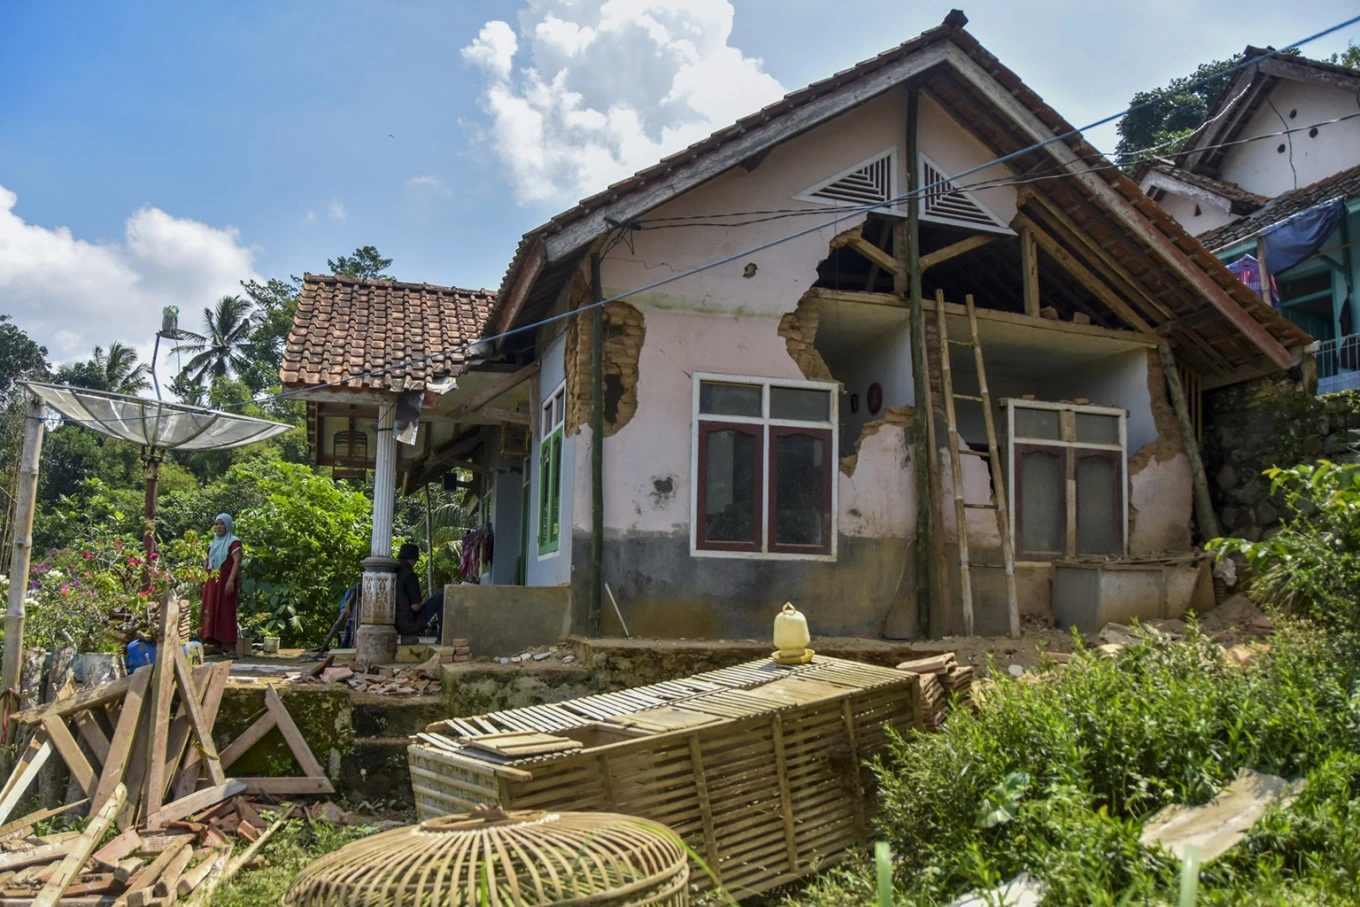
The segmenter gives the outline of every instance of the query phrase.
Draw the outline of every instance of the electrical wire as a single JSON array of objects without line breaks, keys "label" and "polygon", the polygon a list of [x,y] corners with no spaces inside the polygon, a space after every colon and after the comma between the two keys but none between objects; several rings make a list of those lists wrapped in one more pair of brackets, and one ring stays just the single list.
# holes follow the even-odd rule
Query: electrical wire
[{"label": "electrical wire", "polygon": [[[475,346],[490,344],[562,321],[589,310],[645,293],[760,253],[783,244],[826,229],[833,229],[844,221],[870,211],[898,206],[904,202],[950,186],[953,181],[1010,161],[1107,124],[1156,102],[1149,100],[1096,120],[1084,127],[1071,129],[960,172],[882,201],[849,209],[837,209],[833,218],[657,280],[540,320],[419,357],[356,373],[316,385],[262,396],[238,403],[223,405],[222,410],[294,397],[411,367],[437,358],[465,354]],[[1358,15],[1285,46],[1223,71],[1186,84],[1186,89],[1258,64],[1264,59],[1280,55],[1360,22]],[[76,424],[96,424],[204,414],[212,411],[204,409],[195,412],[180,412],[113,420],[66,420]],[[1084,172],[1112,169],[1114,165],[1107,163]],[[1054,170],[1067,170],[1063,164]]]}]

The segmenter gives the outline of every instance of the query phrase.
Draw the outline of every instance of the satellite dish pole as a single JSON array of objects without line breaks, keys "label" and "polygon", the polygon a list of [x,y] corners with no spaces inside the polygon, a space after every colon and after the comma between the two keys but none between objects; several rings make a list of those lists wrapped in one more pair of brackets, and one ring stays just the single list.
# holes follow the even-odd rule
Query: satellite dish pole
[{"label": "satellite dish pole", "polygon": [[162,397],[156,370],[158,361],[159,344],[162,338],[169,340],[179,340],[182,336],[177,323],[179,308],[173,305],[166,305],[162,311],[162,325],[160,330],[156,333],[150,370],[158,402]]},{"label": "satellite dish pole", "polygon": [[[143,536],[143,544],[146,563],[143,568],[143,583],[149,582],[151,556],[155,550],[155,534],[160,466],[164,455],[164,450],[153,445],[143,446],[142,458],[145,468],[145,486]],[[162,309],[162,327],[156,334],[150,370],[158,402],[163,399],[156,371],[160,339],[177,340],[182,336],[178,328],[178,306],[168,305]]]}]

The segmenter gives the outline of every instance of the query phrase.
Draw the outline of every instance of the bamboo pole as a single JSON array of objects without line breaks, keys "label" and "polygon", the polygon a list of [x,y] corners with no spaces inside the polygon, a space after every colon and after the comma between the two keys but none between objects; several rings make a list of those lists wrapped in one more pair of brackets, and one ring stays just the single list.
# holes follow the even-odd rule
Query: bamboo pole
[{"label": "bamboo pole", "polygon": [[591,313],[591,455],[592,523],[590,561],[590,595],[588,607],[588,624],[590,635],[597,636],[601,633],[602,605],[603,501],[603,312],[603,307],[599,303],[604,299],[601,277],[601,256],[597,253],[591,253],[591,282],[593,307]]},{"label": "bamboo pole", "polygon": [[1195,503],[1196,521],[1205,540],[1221,536],[1221,530],[1213,507],[1207,478],[1175,358],[1168,344],[1162,342],[1158,347],[1165,379],[1182,436],[1185,450],[1191,469]]},{"label": "bamboo pole", "polygon": [[[10,579],[0,688],[11,706],[18,692],[22,667],[23,634],[25,615],[25,596],[27,591],[31,557],[33,523],[39,466],[47,408],[45,403],[35,397],[31,402],[25,422],[24,437],[17,488],[10,572]],[[8,741],[8,722],[2,734]]]}]

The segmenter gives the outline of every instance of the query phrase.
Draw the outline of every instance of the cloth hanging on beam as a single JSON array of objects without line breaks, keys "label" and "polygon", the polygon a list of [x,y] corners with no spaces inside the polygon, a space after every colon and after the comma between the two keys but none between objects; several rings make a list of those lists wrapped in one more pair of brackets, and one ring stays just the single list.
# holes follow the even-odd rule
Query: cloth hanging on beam
[{"label": "cloth hanging on beam", "polygon": [[1265,247],[1267,267],[1272,276],[1279,274],[1300,263],[1314,253],[1338,227],[1347,213],[1344,197],[1337,197],[1309,208],[1262,230],[1261,237]]},{"label": "cloth hanging on beam", "polygon": [[[1254,256],[1247,254],[1227,265],[1228,269],[1234,273],[1246,286],[1258,295],[1262,295],[1262,282],[1261,284],[1259,262]],[[1273,277],[1271,278],[1272,292],[1271,296],[1273,300],[1278,300],[1279,296]]]}]

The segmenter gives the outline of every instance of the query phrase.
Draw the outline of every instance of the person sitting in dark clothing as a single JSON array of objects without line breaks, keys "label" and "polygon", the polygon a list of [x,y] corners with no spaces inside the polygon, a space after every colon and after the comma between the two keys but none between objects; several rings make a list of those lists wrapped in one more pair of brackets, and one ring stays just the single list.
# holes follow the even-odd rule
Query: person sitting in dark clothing
[{"label": "person sitting in dark clothing", "polygon": [[442,591],[424,601],[419,579],[414,566],[421,555],[418,546],[412,543],[406,543],[399,547],[396,592],[396,628],[401,636],[420,635],[443,610],[443,596]]}]

